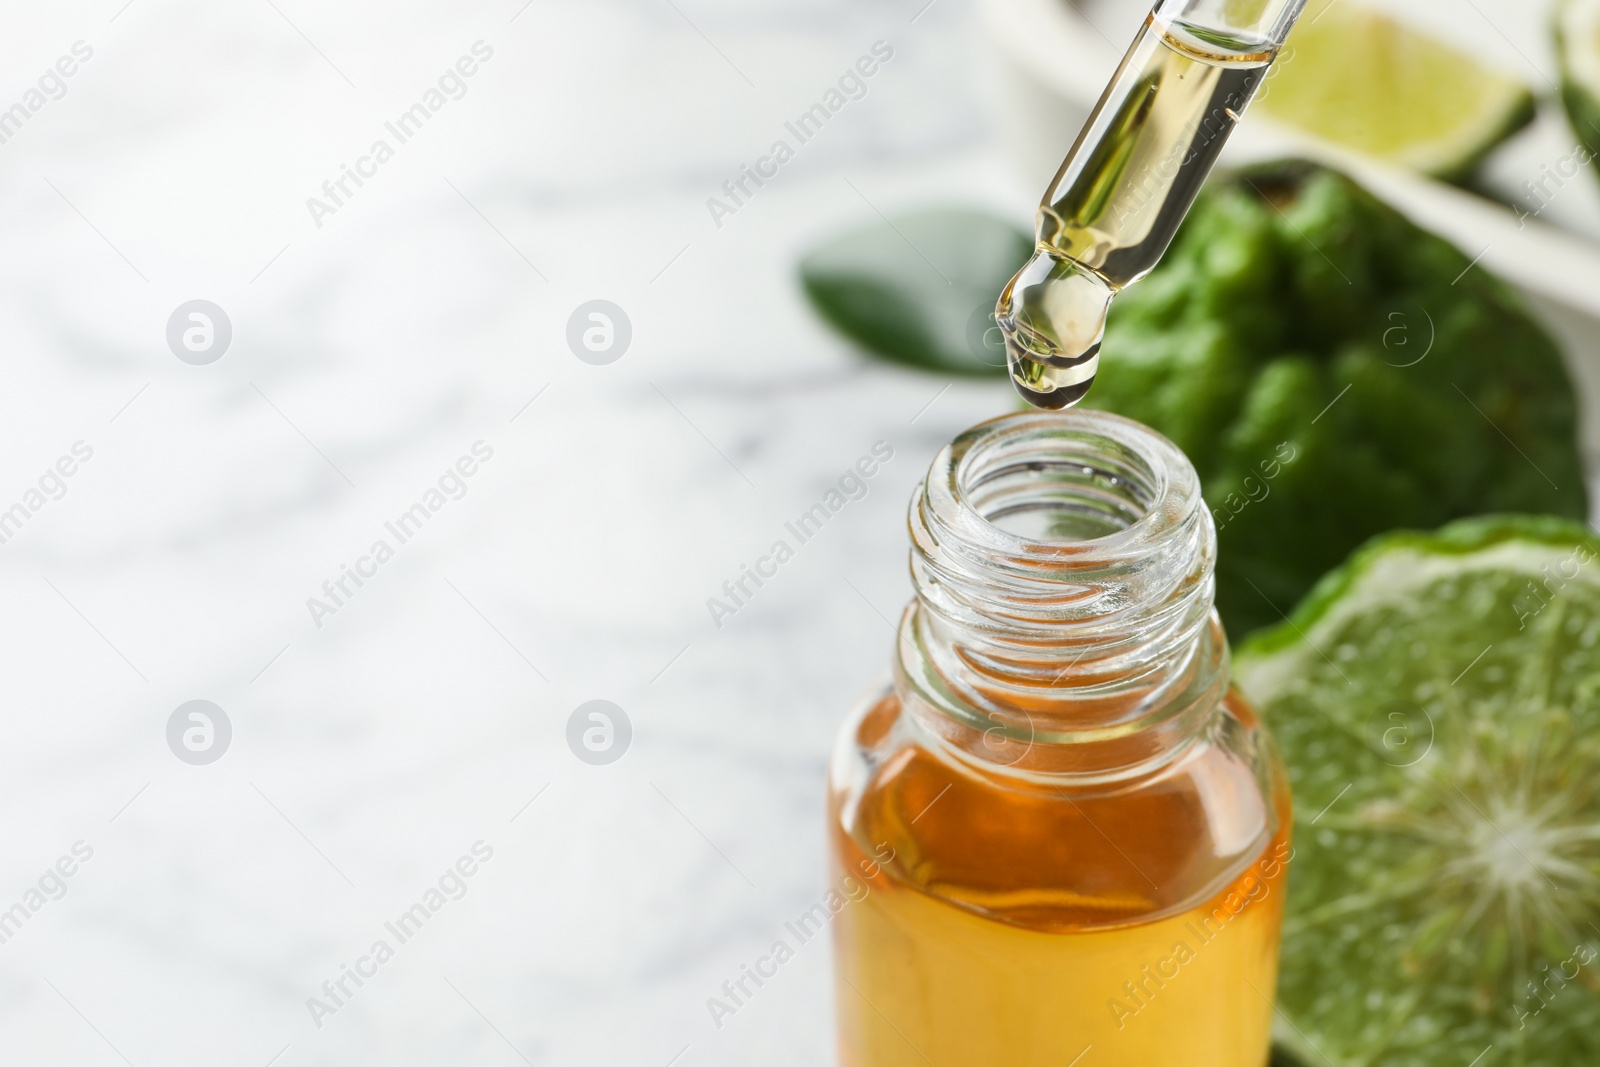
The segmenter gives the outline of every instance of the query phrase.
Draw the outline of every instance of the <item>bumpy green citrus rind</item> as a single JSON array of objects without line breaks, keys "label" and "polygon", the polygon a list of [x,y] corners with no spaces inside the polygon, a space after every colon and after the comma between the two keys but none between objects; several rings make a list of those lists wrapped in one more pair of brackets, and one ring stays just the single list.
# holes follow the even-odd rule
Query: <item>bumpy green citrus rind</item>
[{"label": "bumpy green citrus rind", "polygon": [[1371,537],[1395,529],[1429,529],[1466,516],[1501,513],[1551,514],[1579,520],[1588,514],[1573,383],[1556,344],[1517,295],[1468,254],[1418,227],[1345,176],[1303,161],[1283,160],[1212,177],[1156,271],[1118,296],[1110,315],[1097,382],[1083,403],[1135,418],[1169,436],[1193,461],[1218,530],[1216,603],[1234,640],[1280,619],[1320,578]]},{"label": "bumpy green citrus rind", "polygon": [[1457,520],[1435,531],[1398,530],[1375,537],[1353,553],[1348,562],[1323,576],[1282,624],[1257,631],[1239,650],[1242,657],[1259,658],[1303,641],[1305,632],[1315,628],[1336,604],[1371,571],[1374,564],[1397,549],[1408,548],[1433,555],[1463,557],[1509,540],[1556,547],[1586,543],[1600,551],[1600,538],[1585,525],[1561,517],[1533,515],[1489,515]]},{"label": "bumpy green citrus rind", "polygon": [[1235,676],[1269,722],[1288,760],[1296,794],[1296,830],[1280,976],[1281,1042],[1304,1062],[1343,1067],[1461,1067],[1465,1063],[1542,1065],[1600,1063],[1600,539],[1582,525],[1552,518],[1490,517],[1456,522],[1435,533],[1396,533],[1379,537],[1319,584],[1287,621],[1244,644]]}]

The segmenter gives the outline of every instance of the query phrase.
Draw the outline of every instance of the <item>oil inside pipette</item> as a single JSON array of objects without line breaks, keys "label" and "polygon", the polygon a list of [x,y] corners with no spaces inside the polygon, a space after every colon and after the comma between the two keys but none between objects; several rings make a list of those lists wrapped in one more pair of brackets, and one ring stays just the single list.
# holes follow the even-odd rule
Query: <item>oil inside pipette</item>
[{"label": "oil inside pipette", "polygon": [[1175,21],[1164,23],[1149,17],[1041,201],[1037,219],[1035,253],[1003,290],[996,309],[1014,387],[1032,405],[1050,410],[1072,406],[1088,394],[1097,370],[1107,315],[1114,295],[1155,267],[1213,166],[1229,134],[1260,85],[1279,49],[1265,40],[1245,40]]}]

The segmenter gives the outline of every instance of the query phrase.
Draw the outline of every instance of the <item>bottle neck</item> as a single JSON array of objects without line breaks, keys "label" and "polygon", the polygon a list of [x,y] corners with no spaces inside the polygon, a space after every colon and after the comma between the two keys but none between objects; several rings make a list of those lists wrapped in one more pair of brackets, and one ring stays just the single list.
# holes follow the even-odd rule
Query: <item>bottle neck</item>
[{"label": "bottle neck", "polygon": [[922,724],[966,758],[1017,772],[1106,781],[1146,772],[1173,758],[1206,729],[1227,689],[1228,650],[1213,608],[1215,536],[1194,469],[1173,443],[1137,423],[1104,412],[1016,413],[976,426],[942,449],[913,497],[910,518],[915,599],[907,608],[898,643],[896,679],[903,701]]}]

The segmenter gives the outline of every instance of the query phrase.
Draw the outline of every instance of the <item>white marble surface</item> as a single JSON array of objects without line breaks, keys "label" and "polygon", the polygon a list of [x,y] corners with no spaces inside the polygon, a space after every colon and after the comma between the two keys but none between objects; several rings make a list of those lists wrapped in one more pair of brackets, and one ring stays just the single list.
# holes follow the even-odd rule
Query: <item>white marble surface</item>
[{"label": "white marble surface", "polygon": [[[0,1062],[19,1065],[818,1064],[831,1061],[829,950],[814,942],[719,1030],[704,1002],[823,891],[823,765],[837,722],[888,661],[892,618],[907,595],[903,509],[912,485],[948,436],[1011,403],[1004,389],[866,366],[807,313],[791,276],[796,252],[823,232],[925,202],[984,201],[1024,219],[1033,194],[1008,182],[978,104],[975,21],[963,1],[564,0],[318,5],[298,0],[72,0],[43,6],[10,1],[0,40],[0,109],[81,39],[94,55],[0,150],[0,330],[5,335],[0,510],[19,500],[79,440],[94,456],[0,550],[0,664],[5,688],[0,909],[12,906],[79,840],[94,853],[0,948]],[[714,629],[704,602],[880,438],[896,450],[887,468],[726,627]],[[880,38],[895,57],[757,198],[717,229],[704,202]],[[454,100],[319,229],[304,204],[479,39],[494,53]],[[494,457],[320,629],[305,604],[480,439]],[[320,1028],[306,1001],[353,963],[478,840],[494,858]],[[619,363],[589,367],[566,350],[564,328],[574,306],[599,296],[627,310],[635,339]],[[233,322],[232,348],[209,367],[179,363],[163,339],[172,309],[197,296],[221,304]],[[625,707],[635,739],[620,763],[591,768],[567,750],[566,717],[593,697]],[[218,763],[189,767],[166,747],[168,715],[197,697],[225,708],[235,736]]]},{"label": "white marble surface", "polygon": [[[0,150],[0,315],[6,388],[0,391],[0,512],[81,440],[94,456],[0,548],[0,670],[5,692],[0,768],[0,914],[80,841],[94,854],[0,946],[0,1064],[53,1065],[814,1065],[832,1061],[828,947],[812,942],[720,1029],[705,1003],[822,893],[824,760],[840,717],[887,664],[893,618],[906,596],[904,502],[935,450],[960,428],[1011,406],[1005,388],[865,366],[805,309],[791,275],[796,253],[823,232],[924,203],[977,202],[1025,219],[1036,191],[1015,183],[982,118],[977,24],[964,0],[565,0],[317,5],[300,0],[69,0],[47,5],[8,1],[0,48],[0,111],[80,39],[94,55]],[[718,229],[704,203],[880,39],[895,57],[765,189]],[[880,439],[895,458],[725,626],[714,628],[705,602]],[[494,57],[320,229],[304,203],[480,39]],[[305,605],[479,440],[494,458],[320,628]],[[196,297],[218,302],[234,324],[230,351],[208,367],[178,362],[163,338],[173,308]],[[580,763],[564,740],[572,709],[596,697],[618,702],[634,724],[631,749],[610,767]],[[231,748],[209,767],[183,764],[166,746],[167,717],[189,699],[216,701],[233,722]],[[593,297],[624,307],[635,337],[620,362],[590,367],[566,349],[567,316]],[[384,930],[480,840],[494,855],[405,945]],[[383,937],[396,952],[319,1027],[307,1001]]]}]

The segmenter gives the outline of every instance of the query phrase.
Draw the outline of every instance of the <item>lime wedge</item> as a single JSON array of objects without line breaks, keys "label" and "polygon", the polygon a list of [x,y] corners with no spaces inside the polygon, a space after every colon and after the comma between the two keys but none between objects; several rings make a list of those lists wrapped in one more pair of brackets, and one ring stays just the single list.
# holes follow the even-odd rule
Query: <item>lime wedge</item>
[{"label": "lime wedge", "polygon": [[1464,519],[1433,534],[1401,533],[1378,538],[1318,585],[1291,620],[1246,642],[1237,663],[1236,678],[1267,718],[1288,759],[1295,792],[1295,836],[1279,989],[1283,1043],[1304,1063],[1340,1067],[1464,1067],[1492,1046],[1486,1066],[1600,1063],[1600,540],[1583,526],[1553,518]]},{"label": "lime wedge", "polygon": [[1556,44],[1562,79],[1561,93],[1574,133],[1589,152],[1600,154],[1600,0],[1567,0],[1559,6],[1556,17]]},{"label": "lime wedge", "polygon": [[1441,42],[1351,0],[1321,0],[1312,4],[1292,33],[1258,100],[1258,106],[1276,119],[1344,147],[1434,176],[1451,180],[1466,177],[1487,153],[1533,119],[1536,99],[1524,84]]}]

